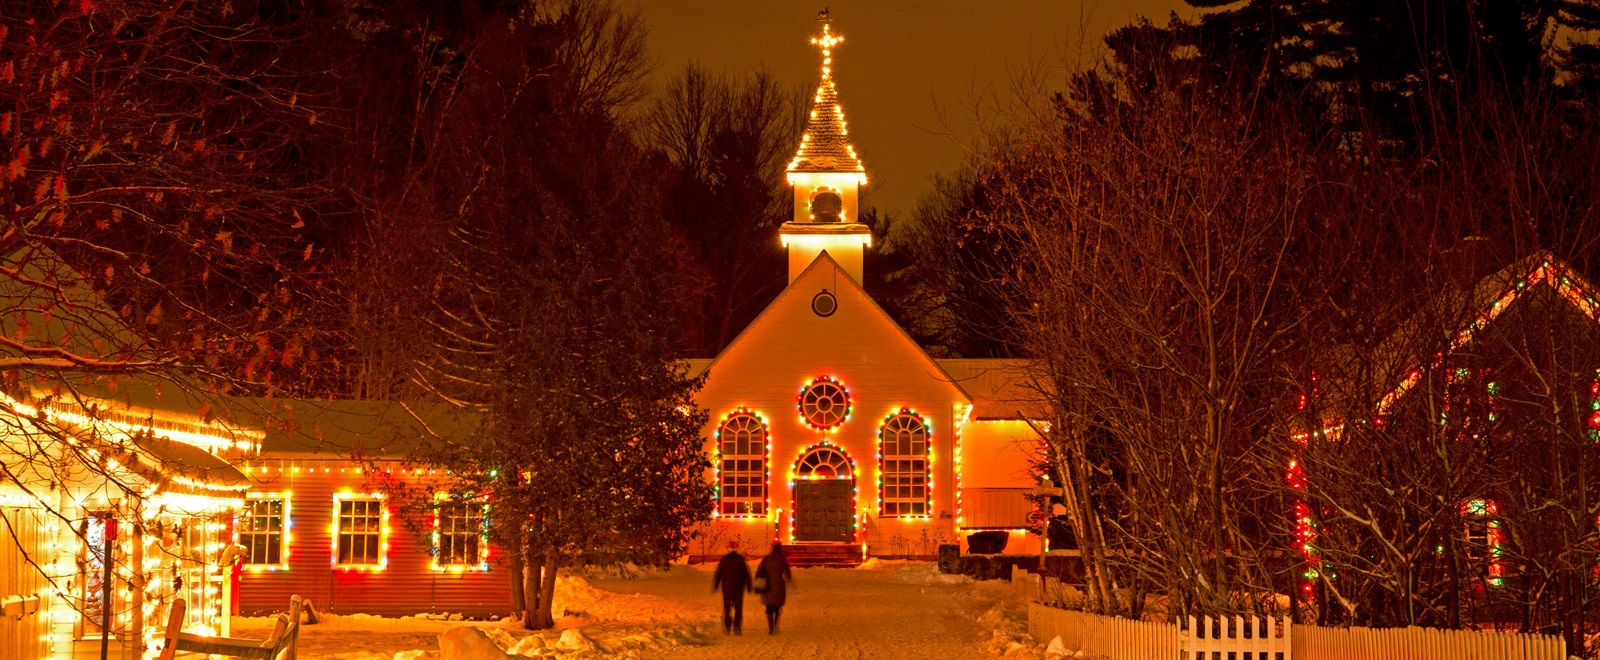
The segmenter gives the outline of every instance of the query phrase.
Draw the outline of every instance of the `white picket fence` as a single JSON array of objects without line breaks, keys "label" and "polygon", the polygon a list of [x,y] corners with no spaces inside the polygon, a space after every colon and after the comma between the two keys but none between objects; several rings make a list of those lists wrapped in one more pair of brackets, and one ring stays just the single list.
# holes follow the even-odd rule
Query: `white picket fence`
[{"label": "white picket fence", "polygon": [[1059,636],[1068,649],[1082,650],[1086,656],[1110,658],[1114,660],[1147,660],[1179,657],[1179,636],[1176,626],[1168,623],[1137,621],[1091,614],[1045,606],[1036,602],[1029,602],[1029,630],[1035,639],[1045,642]]},{"label": "white picket fence", "polygon": [[[1043,644],[1058,636],[1068,648],[1116,660],[1346,660],[1567,660],[1565,640],[1559,636],[1414,628],[1394,629],[1334,628],[1292,624],[1287,617],[1278,619],[1189,617],[1187,626],[1158,622],[1134,621],[1047,606],[1039,603],[1039,576],[1020,570],[1013,571],[1014,590],[1030,600],[1028,610],[1030,635]],[[1047,592],[1058,593],[1071,590],[1071,586],[1047,583]]]},{"label": "white picket fence", "polygon": [[1337,628],[1295,625],[1293,635],[1293,660],[1566,660],[1568,656],[1564,637],[1544,635],[1431,629],[1417,627],[1397,629]]},{"label": "white picket fence", "polygon": [[1177,629],[1180,639],[1180,650],[1185,658],[1193,660],[1291,660],[1293,627],[1291,620],[1286,616],[1279,619],[1235,616],[1231,619],[1224,617],[1214,620],[1208,615],[1199,620],[1190,615],[1187,619],[1188,626]]}]

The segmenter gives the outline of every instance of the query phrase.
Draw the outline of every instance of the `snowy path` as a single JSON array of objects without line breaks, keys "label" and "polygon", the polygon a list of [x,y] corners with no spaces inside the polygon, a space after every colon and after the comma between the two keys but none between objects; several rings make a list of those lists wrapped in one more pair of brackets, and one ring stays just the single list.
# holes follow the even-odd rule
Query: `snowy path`
[{"label": "snowy path", "polygon": [[[567,659],[611,657],[652,658],[1039,658],[1041,649],[1025,636],[1025,606],[1005,582],[976,583],[965,577],[941,575],[928,563],[878,562],[859,569],[797,569],[779,635],[767,635],[763,607],[755,594],[746,599],[744,636],[724,636],[720,623],[720,595],[712,594],[710,567],[681,566],[637,578],[560,578],[557,590],[558,630],[535,633],[519,629],[513,622],[455,622],[412,617],[328,616],[324,623],[303,627],[298,651],[303,660],[395,660],[426,660],[437,656],[437,635],[464,624],[481,628],[504,649],[521,655]],[[270,618],[234,618],[235,636],[264,636],[270,628]],[[573,628],[583,634],[583,646],[569,646],[560,638]]]},{"label": "snowy path", "polygon": [[698,601],[712,623],[708,646],[675,648],[647,657],[680,658],[970,658],[994,655],[989,648],[994,633],[977,618],[1009,595],[997,585],[978,585],[937,575],[916,565],[909,570],[833,569],[798,569],[778,635],[767,635],[763,608],[756,597],[747,598],[744,636],[723,636],[718,615],[720,596],[711,594],[709,574],[702,571],[675,571],[662,578],[637,580],[594,580],[594,586],[612,592],[648,594],[679,601]]}]

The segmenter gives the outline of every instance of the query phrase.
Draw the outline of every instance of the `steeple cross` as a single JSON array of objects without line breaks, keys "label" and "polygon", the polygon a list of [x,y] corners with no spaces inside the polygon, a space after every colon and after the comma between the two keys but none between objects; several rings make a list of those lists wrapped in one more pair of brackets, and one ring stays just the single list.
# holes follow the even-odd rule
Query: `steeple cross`
[{"label": "steeple cross", "polygon": [[811,38],[811,43],[821,48],[823,59],[823,65],[822,69],[824,78],[831,78],[831,49],[836,45],[844,40],[842,36],[831,33],[830,26],[831,22],[827,14],[827,10],[825,8],[819,15],[818,19],[822,24],[822,32],[820,36]]},{"label": "steeple cross", "polygon": [[843,41],[843,37],[831,33],[829,22],[824,22],[822,28],[822,35],[819,37],[812,37],[811,42],[821,47],[826,56],[833,46]]}]

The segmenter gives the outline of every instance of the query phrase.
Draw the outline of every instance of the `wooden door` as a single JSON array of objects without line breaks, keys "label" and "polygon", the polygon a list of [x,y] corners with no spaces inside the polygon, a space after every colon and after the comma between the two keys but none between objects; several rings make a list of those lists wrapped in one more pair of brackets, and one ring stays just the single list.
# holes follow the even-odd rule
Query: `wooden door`
[{"label": "wooden door", "polygon": [[849,542],[853,540],[853,480],[844,479],[797,480],[795,495],[795,541]]}]

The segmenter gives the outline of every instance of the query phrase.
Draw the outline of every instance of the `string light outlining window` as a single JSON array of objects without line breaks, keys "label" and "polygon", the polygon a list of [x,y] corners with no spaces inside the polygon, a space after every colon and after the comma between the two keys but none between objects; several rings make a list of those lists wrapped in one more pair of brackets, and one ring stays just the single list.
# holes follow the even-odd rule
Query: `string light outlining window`
[{"label": "string light outlining window", "polygon": [[880,429],[880,508],[882,516],[925,516],[928,511],[928,429],[921,417],[903,408],[899,413],[890,416]]},{"label": "string light outlining window", "polygon": [[830,377],[823,376],[814,380],[803,389],[799,397],[798,404],[802,418],[812,427],[823,430],[833,429],[841,424],[849,417],[851,402],[850,395],[842,384]]},{"label": "string light outlining window", "polygon": [[238,541],[244,549],[244,563],[248,566],[280,566],[286,564],[284,554],[284,535],[286,515],[286,499],[251,499],[246,501],[239,517]]},{"label": "string light outlining window", "polygon": [[485,505],[479,503],[447,502],[439,505],[437,514],[436,551],[436,565],[440,567],[458,567],[479,566],[486,560],[485,527]]},{"label": "string light outlining window", "polygon": [[805,479],[832,478],[848,478],[853,476],[853,471],[848,458],[839,450],[831,446],[819,446],[806,453],[796,465],[796,474],[798,478]]},{"label": "string light outlining window", "polygon": [[718,484],[719,514],[727,516],[765,516],[767,506],[767,463],[768,433],[765,425],[757,415],[742,409],[725,419],[717,431],[718,451]]},{"label": "string light outlining window", "polygon": [[344,567],[380,567],[383,563],[384,502],[379,498],[337,499],[336,538],[336,565]]},{"label": "string light outlining window", "polygon": [[1491,585],[1499,586],[1503,583],[1504,567],[1501,558],[1504,552],[1504,537],[1498,517],[1498,506],[1493,500],[1473,499],[1462,504],[1461,511],[1463,518],[1463,539],[1467,559]]}]

